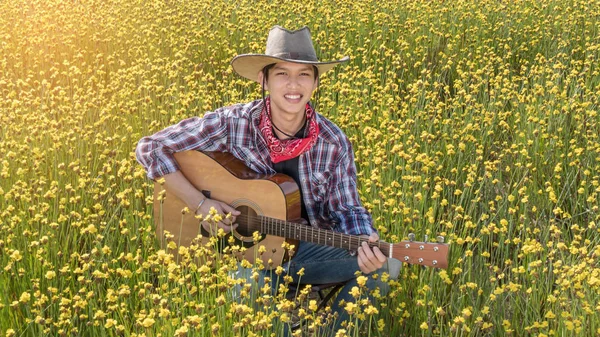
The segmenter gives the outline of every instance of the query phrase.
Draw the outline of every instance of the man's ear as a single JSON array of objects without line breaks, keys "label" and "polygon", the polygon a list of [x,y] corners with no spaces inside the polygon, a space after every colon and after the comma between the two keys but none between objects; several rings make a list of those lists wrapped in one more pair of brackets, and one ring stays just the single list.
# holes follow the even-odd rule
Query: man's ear
[{"label": "man's ear", "polygon": [[313,90],[312,88],[313,93],[317,88],[318,90],[319,84],[319,78],[317,78],[319,77],[315,78],[313,85]]},{"label": "man's ear", "polygon": [[261,86],[263,90],[268,90],[267,80],[266,79],[262,70],[258,73],[258,79],[259,83]]}]

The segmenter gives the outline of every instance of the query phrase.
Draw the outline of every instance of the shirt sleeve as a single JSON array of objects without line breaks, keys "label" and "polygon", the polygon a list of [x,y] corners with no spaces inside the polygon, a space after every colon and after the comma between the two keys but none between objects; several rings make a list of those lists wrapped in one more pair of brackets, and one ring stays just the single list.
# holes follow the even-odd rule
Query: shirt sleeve
[{"label": "shirt sleeve", "polygon": [[336,221],[335,231],[356,235],[369,235],[377,231],[372,224],[372,217],[362,205],[358,194],[357,183],[356,168],[354,162],[354,157],[351,145],[349,143],[349,150],[344,152],[337,165],[330,184],[332,188],[329,201],[330,213]]},{"label": "shirt sleeve", "polygon": [[207,112],[204,117],[194,117],[183,120],[177,124],[168,127],[150,136],[144,137],[138,142],[136,149],[136,156],[137,160],[147,171],[147,176],[151,179],[155,179],[180,169],[173,156],[174,153],[189,150],[212,151],[226,151],[227,147],[228,128],[224,114],[216,112]]}]

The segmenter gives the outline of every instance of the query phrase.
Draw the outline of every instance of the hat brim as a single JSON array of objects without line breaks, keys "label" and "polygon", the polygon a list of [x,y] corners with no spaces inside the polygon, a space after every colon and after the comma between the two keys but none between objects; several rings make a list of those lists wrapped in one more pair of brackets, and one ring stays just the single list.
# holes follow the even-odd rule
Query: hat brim
[{"label": "hat brim", "polygon": [[257,74],[266,66],[274,63],[289,62],[303,64],[308,64],[316,66],[319,70],[319,74],[322,74],[330,70],[339,64],[348,61],[350,57],[346,56],[339,60],[325,62],[307,61],[302,60],[281,58],[262,54],[243,54],[235,57],[231,62],[234,71],[243,77],[259,83]]}]

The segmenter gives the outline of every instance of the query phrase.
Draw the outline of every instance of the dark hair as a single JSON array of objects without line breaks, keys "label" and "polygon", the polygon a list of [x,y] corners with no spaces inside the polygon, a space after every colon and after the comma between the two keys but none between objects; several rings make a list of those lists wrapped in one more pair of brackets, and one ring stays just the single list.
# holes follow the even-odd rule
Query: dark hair
[{"label": "dark hair", "polygon": [[[268,79],[268,73],[270,69],[274,67],[276,63],[273,63],[266,66],[262,69],[263,74],[265,79]],[[318,67],[317,67],[313,65],[314,71],[314,75],[315,80],[318,79],[319,75],[319,72]]]}]

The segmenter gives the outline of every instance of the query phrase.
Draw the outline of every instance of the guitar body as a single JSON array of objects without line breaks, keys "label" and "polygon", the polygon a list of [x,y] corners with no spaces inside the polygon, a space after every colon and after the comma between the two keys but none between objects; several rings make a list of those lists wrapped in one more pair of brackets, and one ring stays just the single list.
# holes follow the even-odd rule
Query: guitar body
[{"label": "guitar body", "polygon": [[[263,175],[253,172],[242,162],[229,153],[187,151],[174,154],[183,174],[191,184],[210,198],[224,202],[241,211],[243,215],[259,215],[284,220],[300,219],[300,193],[296,184],[292,178],[281,174]],[[207,235],[202,232],[199,219],[194,218],[193,210],[186,214],[182,214],[182,210],[186,207],[185,203],[167,191],[163,202],[159,202],[158,197],[163,189],[160,184],[155,183],[154,192],[154,214],[157,236],[161,243],[161,248],[164,248],[165,231],[169,232],[177,246],[190,246],[195,238],[203,234],[203,244],[208,242]],[[282,245],[287,239],[278,236],[264,235],[258,244],[252,241],[253,232],[246,228],[242,222],[238,221],[239,226],[234,235],[236,241],[248,249],[239,257],[254,263],[257,257],[263,260],[264,265],[271,268],[281,265],[287,257]],[[268,249],[265,253],[259,255],[257,251],[261,245]]]}]

